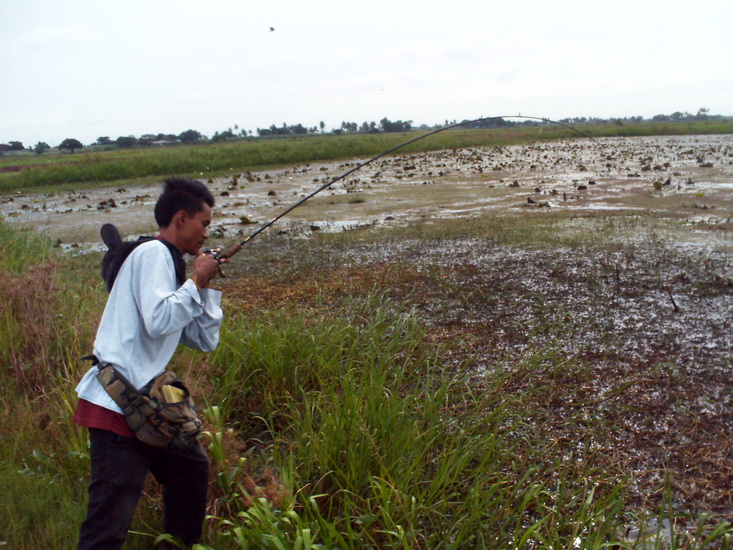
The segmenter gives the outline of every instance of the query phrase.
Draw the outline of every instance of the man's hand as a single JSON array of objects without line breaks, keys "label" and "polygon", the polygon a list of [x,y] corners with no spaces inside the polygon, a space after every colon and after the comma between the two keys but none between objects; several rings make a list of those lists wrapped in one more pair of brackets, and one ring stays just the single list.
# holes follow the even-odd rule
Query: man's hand
[{"label": "man's hand", "polygon": [[219,263],[225,263],[229,260],[225,258],[218,260],[212,255],[199,252],[196,256],[193,263],[193,274],[192,278],[199,288],[208,288],[210,282],[219,272]]}]

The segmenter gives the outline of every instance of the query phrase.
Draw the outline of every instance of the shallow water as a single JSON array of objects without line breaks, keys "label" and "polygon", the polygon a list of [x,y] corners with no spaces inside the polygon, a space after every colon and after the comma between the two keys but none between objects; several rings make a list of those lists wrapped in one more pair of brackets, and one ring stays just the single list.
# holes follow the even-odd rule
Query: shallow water
[{"label": "shallow water", "polygon": [[[675,218],[698,218],[703,211],[710,224],[733,218],[733,135],[703,136],[579,139],[495,148],[481,147],[388,157],[364,167],[302,205],[270,229],[303,235],[315,231],[337,231],[430,218],[474,217],[499,212],[539,209],[565,210],[569,213],[647,211]],[[108,221],[117,225],[123,235],[131,237],[156,231],[151,209],[161,188],[157,185],[100,188],[79,193],[17,194],[0,197],[0,215],[11,224],[44,232],[66,246],[99,242],[99,227]],[[241,174],[207,180],[217,200],[212,234],[227,243],[246,235],[311,192],[367,159],[344,162],[298,165],[288,169]]]}]

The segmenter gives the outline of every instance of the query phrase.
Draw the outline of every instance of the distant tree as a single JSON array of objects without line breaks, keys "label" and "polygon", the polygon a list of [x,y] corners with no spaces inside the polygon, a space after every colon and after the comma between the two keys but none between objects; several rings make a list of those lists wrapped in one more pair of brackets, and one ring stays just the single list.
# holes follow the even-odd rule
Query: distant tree
[{"label": "distant tree", "polygon": [[58,148],[61,150],[69,150],[72,155],[76,149],[77,150],[83,148],[83,144],[76,139],[72,138],[67,138],[59,144]]},{"label": "distant tree", "polygon": [[190,129],[181,133],[178,137],[179,140],[184,143],[194,142],[202,140],[204,138],[200,132]]},{"label": "distant tree", "polygon": [[222,142],[236,137],[230,128],[220,133],[216,131],[212,138],[212,142]]},{"label": "distant tree", "polygon": [[139,142],[135,136],[119,136],[115,141],[116,145],[121,148],[132,148]]},{"label": "distant tree", "polygon": [[[471,127],[480,128],[497,128],[509,126],[513,124],[511,121],[507,121],[503,118],[490,118],[476,123]],[[566,119],[566,123],[569,123],[569,119]]]},{"label": "distant tree", "polygon": [[96,143],[99,145],[110,145],[113,143],[111,139],[107,136],[102,136],[97,139]]},{"label": "distant tree", "polygon": [[13,151],[21,151],[25,150],[25,148],[22,143],[23,142],[17,141],[9,141],[8,144],[8,149],[6,150]]},{"label": "distant tree", "polygon": [[40,155],[47,150],[51,148],[50,147],[46,142],[43,142],[39,141],[35,146],[33,149],[36,154]]},{"label": "distant tree", "polygon": [[323,133],[325,128],[325,124],[324,121],[320,121],[319,125],[321,133]]},{"label": "distant tree", "polygon": [[358,132],[365,133],[377,133],[380,131],[377,127],[376,123],[373,121],[369,122],[365,121],[358,128]]},{"label": "distant tree", "polygon": [[383,118],[380,122],[380,126],[384,132],[405,132],[410,130],[412,125],[412,121],[406,121],[404,122],[400,120],[393,122],[389,121],[387,118]]},{"label": "distant tree", "polygon": [[138,144],[145,147],[149,147],[153,145],[153,143],[157,140],[157,136],[153,134],[143,134],[138,140]]}]

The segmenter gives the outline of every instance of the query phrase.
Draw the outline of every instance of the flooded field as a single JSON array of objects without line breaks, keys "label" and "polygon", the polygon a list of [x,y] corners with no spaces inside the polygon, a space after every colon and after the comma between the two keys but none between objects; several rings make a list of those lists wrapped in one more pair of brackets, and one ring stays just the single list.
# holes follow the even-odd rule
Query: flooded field
[{"label": "flooded field", "polygon": [[[726,223],[733,215],[733,136],[670,137],[577,139],[498,148],[472,148],[383,158],[354,172],[285,217],[274,229],[302,235],[315,231],[335,231],[396,224],[423,219],[472,217],[523,210],[531,215],[533,209],[564,210],[569,216],[596,211],[605,214],[639,212],[674,218],[686,223]],[[99,241],[98,227],[106,221],[117,224],[124,236],[154,232],[152,210],[160,185],[128,187],[112,187],[81,192],[36,195],[22,194],[0,197],[0,215],[12,224],[45,232],[66,246]],[[349,162],[299,165],[278,170],[235,174],[225,178],[201,178],[208,183],[217,200],[213,235],[225,238],[237,238],[252,232],[256,225],[267,221],[319,187],[367,160],[355,159]]]},{"label": "flooded field", "polygon": [[[730,389],[733,385],[733,135],[717,136],[579,139],[497,148],[472,148],[383,158],[362,168],[300,207],[257,239],[228,266],[229,277],[219,282],[231,307],[259,309],[293,306],[381,288],[412,303],[428,328],[428,338],[447,346],[446,363],[469,364],[478,378],[509,368],[528,357],[553,357],[554,371],[539,371],[532,383],[553,389],[540,407],[551,430],[546,436],[596,453],[599,465],[631,474],[638,509],[658,503],[665,478],[669,478],[673,503],[679,514],[708,512],[720,520],[733,517],[733,402]],[[7,223],[44,232],[65,246],[98,246],[100,224],[112,221],[128,237],[154,232],[152,208],[159,191],[159,185],[40,195],[19,194],[0,197],[0,214]],[[247,235],[304,196],[368,159],[337,163],[314,163],[212,179],[205,178],[217,199],[211,244],[227,246]],[[314,234],[389,228],[381,238],[339,241],[307,239]],[[565,419],[579,415],[601,420],[607,430],[580,435],[564,431]],[[427,228],[452,221],[452,229],[443,236],[423,238],[407,231],[410,222],[422,221]],[[521,237],[498,235],[504,221]],[[484,228],[496,219],[497,236]],[[481,235],[473,235],[472,227],[484,226]]]}]

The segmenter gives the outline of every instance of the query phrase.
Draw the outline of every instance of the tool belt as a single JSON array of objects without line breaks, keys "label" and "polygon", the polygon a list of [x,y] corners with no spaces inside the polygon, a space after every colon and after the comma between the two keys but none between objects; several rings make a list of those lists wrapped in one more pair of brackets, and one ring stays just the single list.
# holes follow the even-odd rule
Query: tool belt
[{"label": "tool belt", "polygon": [[139,391],[118,371],[111,365],[101,365],[94,356],[84,358],[93,360],[98,369],[97,378],[109,395],[122,410],[128,425],[140,441],[155,447],[183,450],[194,444],[201,429],[202,424],[189,391],[180,379],[171,371],[166,371],[154,378]]}]

